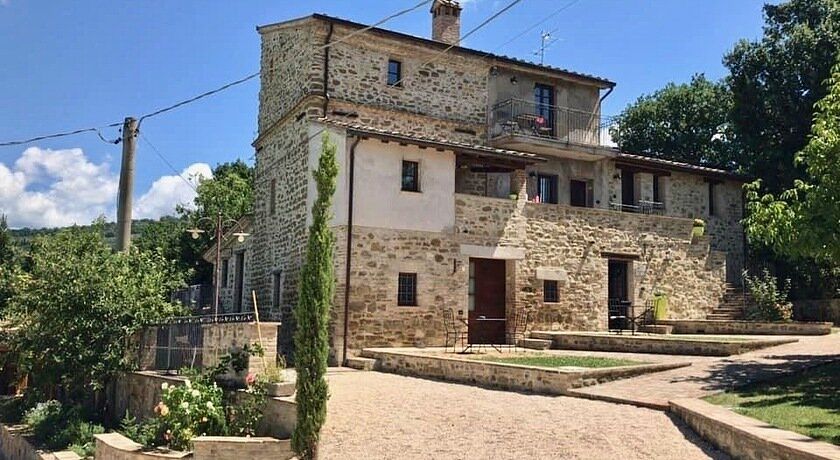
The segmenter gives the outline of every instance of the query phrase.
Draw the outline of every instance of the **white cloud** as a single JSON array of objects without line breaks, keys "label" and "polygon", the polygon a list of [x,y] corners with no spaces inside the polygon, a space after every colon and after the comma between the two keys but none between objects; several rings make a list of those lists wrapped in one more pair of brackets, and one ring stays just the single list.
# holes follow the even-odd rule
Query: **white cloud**
[{"label": "white cloud", "polygon": [[87,224],[99,216],[111,217],[114,197],[117,193],[118,177],[111,172],[107,163],[95,164],[88,160],[81,149],[51,150],[32,147],[25,150],[11,168],[0,162],[0,211],[8,215],[10,225],[39,227],[48,226],[63,226],[75,224]]},{"label": "white cloud", "polygon": [[[0,213],[6,214],[12,227],[58,227],[76,224],[85,225],[102,216],[111,221],[115,220],[115,211],[118,183],[118,173],[112,171],[108,162],[94,163],[79,148],[55,150],[32,147],[25,150],[13,164],[0,163]],[[176,205],[180,203],[191,203],[195,192],[177,175],[159,177],[135,202],[134,218],[154,218],[173,213]],[[210,167],[202,162],[186,167],[182,174],[195,184],[198,176],[212,177]]]},{"label": "white cloud", "polygon": [[177,204],[191,206],[196,194],[194,188],[201,178],[212,178],[212,171],[209,165],[205,163],[195,163],[183,170],[180,177],[176,175],[164,176],[155,181],[147,192],[136,201],[134,212],[134,218],[157,218],[163,215],[172,214]]}]

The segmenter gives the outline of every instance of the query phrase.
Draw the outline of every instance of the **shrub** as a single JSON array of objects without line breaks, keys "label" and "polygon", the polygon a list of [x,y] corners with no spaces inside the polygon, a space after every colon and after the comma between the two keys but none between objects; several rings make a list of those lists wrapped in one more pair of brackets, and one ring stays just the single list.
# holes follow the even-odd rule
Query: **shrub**
[{"label": "shrub", "polygon": [[752,276],[744,270],[744,281],[747,289],[755,302],[747,308],[746,315],[747,319],[759,321],[789,321],[792,316],[792,304],[787,299],[790,288],[790,280],[786,279],[780,289],[778,280],[765,267],[760,275]]},{"label": "shrub", "polygon": [[69,449],[84,458],[93,458],[95,451],[95,440],[94,435],[104,433],[105,429],[100,425],[82,421],[77,421],[74,423],[70,423],[66,429],[66,435],[70,441]]},{"label": "shrub", "polygon": [[41,444],[50,449],[62,448],[69,444],[69,440],[66,436],[65,428],[67,424],[68,413],[59,401],[53,400],[39,403],[25,413],[23,420],[31,428],[34,438]]},{"label": "shrub", "polygon": [[176,450],[189,450],[192,438],[198,436],[219,436],[227,433],[222,390],[215,383],[209,384],[203,381],[192,382],[186,379],[184,386],[171,386],[165,383],[161,386],[163,390],[162,400],[155,408],[157,425],[156,429],[159,443]]}]

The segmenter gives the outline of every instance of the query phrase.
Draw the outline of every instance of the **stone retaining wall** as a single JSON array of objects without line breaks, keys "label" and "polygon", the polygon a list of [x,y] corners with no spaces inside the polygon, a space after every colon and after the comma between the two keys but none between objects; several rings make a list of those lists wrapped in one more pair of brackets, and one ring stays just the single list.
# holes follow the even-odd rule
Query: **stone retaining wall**
[{"label": "stone retaining wall", "polygon": [[802,300],[793,302],[794,307],[793,318],[799,321],[811,321],[830,322],[837,326],[840,326],[840,299],[827,299],[825,300]]},{"label": "stone retaining wall", "polygon": [[639,353],[704,356],[729,356],[753,350],[798,341],[793,339],[724,341],[714,340],[707,341],[692,339],[664,338],[649,336],[559,333],[545,332],[530,332],[531,338],[551,340],[553,349]]},{"label": "stone retaining wall", "polygon": [[[154,416],[153,408],[161,399],[161,384],[165,382],[171,385],[182,385],[185,378],[174,376],[166,376],[153,372],[145,372],[127,373],[121,377],[116,385],[115,396],[115,413],[121,415],[127,412],[139,420],[143,420]],[[266,435],[282,439],[290,437],[296,424],[296,405],[294,397],[267,397],[263,420],[259,429],[259,434]]]},{"label": "stone retaining wall", "polygon": [[816,440],[803,435],[771,427],[767,423],[735,413],[724,408],[696,399],[681,399],[670,402],[670,411],[680,418],[699,435],[736,459],[785,460],[801,460],[836,459],[840,458],[840,447]]},{"label": "stone retaining wall", "polygon": [[159,452],[143,451],[143,446],[117,433],[96,435],[96,447],[95,460],[143,460],[176,459],[209,460],[278,460],[289,459],[294,457],[290,441],[258,437],[247,438],[241,437],[198,437],[193,439],[193,452],[173,452],[165,453]]},{"label": "stone retaining wall", "polygon": [[[256,322],[248,323],[229,323],[201,324],[203,338],[202,347],[195,350],[199,355],[196,359],[204,369],[216,365],[221,357],[230,352],[231,349],[257,343],[261,344],[265,354],[264,358],[257,356],[250,356],[249,361],[248,371],[257,373],[262,372],[264,367],[263,363],[272,364],[276,362],[278,338],[280,331],[281,323],[267,322],[260,323],[259,330]],[[141,370],[156,370],[155,355],[156,351],[160,345],[157,341],[158,327],[147,327],[141,334],[141,352],[139,366]],[[179,347],[188,347],[186,335],[174,339]]]},{"label": "stone retaining wall", "polygon": [[5,460],[80,460],[80,457],[72,451],[50,452],[46,452],[36,449],[30,442],[26,435],[28,432],[28,426],[24,425],[8,426],[0,424],[0,459]]},{"label": "stone retaining wall", "polygon": [[831,323],[779,322],[765,322],[718,320],[658,320],[657,324],[674,326],[672,332],[676,334],[707,334],[738,335],[801,335],[805,336],[818,335],[826,335],[831,333]]},{"label": "stone retaining wall", "polygon": [[384,349],[366,349],[361,352],[364,357],[376,359],[376,370],[404,375],[436,379],[497,389],[557,395],[564,395],[567,390],[648,373],[662,371],[687,366],[687,363],[650,364],[585,370],[555,369],[428,355]]}]

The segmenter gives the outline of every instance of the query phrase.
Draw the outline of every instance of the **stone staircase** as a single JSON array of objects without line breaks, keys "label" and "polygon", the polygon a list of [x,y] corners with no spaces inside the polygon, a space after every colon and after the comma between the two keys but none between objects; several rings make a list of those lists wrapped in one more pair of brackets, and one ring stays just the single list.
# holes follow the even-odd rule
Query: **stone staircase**
[{"label": "stone staircase", "polygon": [[728,320],[730,321],[743,320],[745,316],[744,307],[753,302],[753,298],[740,287],[731,284],[727,284],[723,298],[720,304],[712,310],[712,312],[706,316],[706,320]]}]

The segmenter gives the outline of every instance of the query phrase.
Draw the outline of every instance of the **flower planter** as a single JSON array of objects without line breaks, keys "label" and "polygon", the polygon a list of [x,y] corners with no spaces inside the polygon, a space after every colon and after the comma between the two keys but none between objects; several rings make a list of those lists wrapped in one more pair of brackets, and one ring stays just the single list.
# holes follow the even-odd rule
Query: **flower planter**
[{"label": "flower planter", "polygon": [[692,228],[692,237],[701,237],[704,235],[705,231],[705,226],[695,226],[693,227]]},{"label": "flower planter", "polygon": [[281,382],[277,383],[271,383],[267,385],[267,392],[268,396],[275,397],[287,397],[292,396],[295,392],[295,382]]},{"label": "flower planter", "polygon": [[512,200],[516,201],[518,199],[518,195],[516,194],[511,194],[510,193],[509,198]]}]

